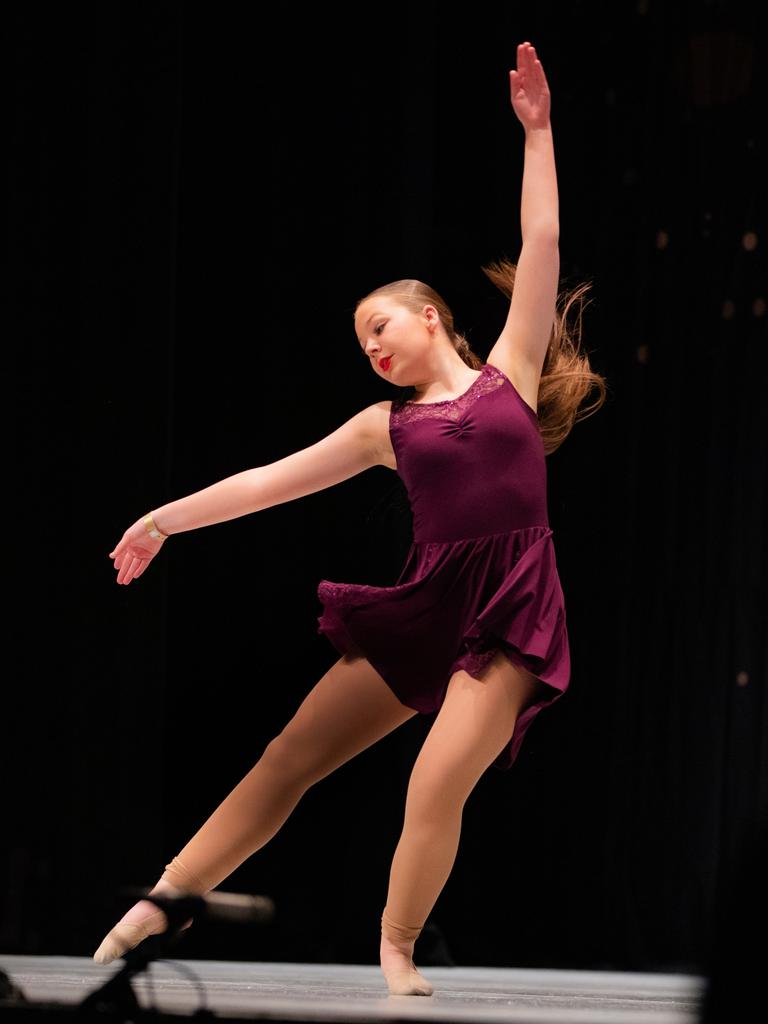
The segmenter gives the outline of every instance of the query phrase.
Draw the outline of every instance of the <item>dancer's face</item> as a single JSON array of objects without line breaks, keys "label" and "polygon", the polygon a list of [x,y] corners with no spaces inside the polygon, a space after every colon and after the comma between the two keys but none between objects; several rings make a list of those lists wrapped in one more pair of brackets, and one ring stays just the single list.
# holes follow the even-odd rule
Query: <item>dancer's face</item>
[{"label": "dancer's face", "polygon": [[[360,346],[378,375],[401,386],[408,386],[409,379],[417,378],[425,361],[439,322],[437,311],[433,305],[425,304],[420,314],[415,314],[390,298],[372,297],[358,307],[355,317],[355,330]],[[392,358],[382,364],[381,360],[387,356]]]}]

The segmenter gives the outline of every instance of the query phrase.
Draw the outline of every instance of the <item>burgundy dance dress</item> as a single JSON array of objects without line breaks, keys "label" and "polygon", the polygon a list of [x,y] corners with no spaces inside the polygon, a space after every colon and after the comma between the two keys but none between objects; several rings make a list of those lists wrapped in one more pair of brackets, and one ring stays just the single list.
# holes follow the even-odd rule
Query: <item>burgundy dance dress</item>
[{"label": "burgundy dance dress", "polygon": [[461,669],[476,677],[498,650],[545,682],[537,699],[518,716],[511,739],[492,764],[505,771],[514,763],[526,731],[539,711],[564,694],[570,680],[570,655],[564,602],[548,520],[545,454],[536,413],[521,397],[507,376],[493,365],[487,363],[469,389],[455,399],[426,403],[393,400],[388,424],[399,475],[405,484],[413,516],[413,540],[396,585],[387,587],[320,581],[317,590],[323,609],[318,628],[342,654],[367,658],[403,704],[425,714],[440,709],[452,674]]}]

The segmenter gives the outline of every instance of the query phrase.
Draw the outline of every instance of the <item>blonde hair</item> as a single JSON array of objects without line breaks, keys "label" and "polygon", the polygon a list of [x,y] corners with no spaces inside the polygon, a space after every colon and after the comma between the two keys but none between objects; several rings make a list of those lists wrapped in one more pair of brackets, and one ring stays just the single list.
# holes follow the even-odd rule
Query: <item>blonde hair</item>
[{"label": "blonde hair", "polygon": [[[585,283],[558,293],[552,331],[540,379],[537,402],[539,427],[546,455],[551,454],[562,444],[576,422],[594,414],[607,399],[606,378],[592,370],[587,353],[580,351],[583,312],[588,303],[583,300],[591,284]],[[432,287],[417,279],[401,279],[376,288],[356,303],[355,314],[362,302],[377,296],[390,298],[415,314],[420,314],[427,303],[433,305],[450,340],[465,363],[474,369],[481,369],[484,361],[474,352],[465,336],[456,330],[453,313],[443,298]],[[517,266],[505,257],[481,267],[488,278],[511,300]],[[591,405],[581,408],[584,398],[595,387],[599,393]],[[573,305],[578,308],[575,328],[567,321]]]}]

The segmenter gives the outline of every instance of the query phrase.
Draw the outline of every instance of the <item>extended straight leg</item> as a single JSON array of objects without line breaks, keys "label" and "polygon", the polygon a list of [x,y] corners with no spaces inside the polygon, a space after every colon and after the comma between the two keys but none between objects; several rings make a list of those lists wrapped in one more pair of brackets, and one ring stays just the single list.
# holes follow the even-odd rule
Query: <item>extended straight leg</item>
[{"label": "extended straight leg", "polygon": [[[259,760],[166,867],[152,894],[187,892],[205,895],[276,834],[309,787],[418,713],[403,704],[365,658],[340,658],[317,683],[280,734],[270,741]],[[147,900],[142,900],[128,911],[98,949],[93,958],[106,964],[149,935],[166,930],[166,916]]]}]

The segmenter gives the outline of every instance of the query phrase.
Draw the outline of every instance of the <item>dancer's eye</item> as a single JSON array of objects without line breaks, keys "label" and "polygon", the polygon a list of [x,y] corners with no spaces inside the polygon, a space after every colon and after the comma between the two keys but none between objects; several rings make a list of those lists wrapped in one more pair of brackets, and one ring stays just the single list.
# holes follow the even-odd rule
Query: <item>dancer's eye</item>
[{"label": "dancer's eye", "polygon": [[[377,334],[380,328],[384,327],[386,322],[379,323],[374,329],[374,333]],[[361,350],[364,356],[369,356],[365,351],[365,347],[362,345]]]}]

